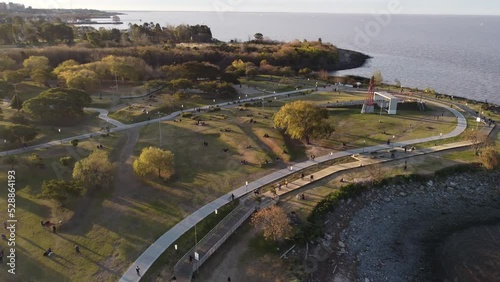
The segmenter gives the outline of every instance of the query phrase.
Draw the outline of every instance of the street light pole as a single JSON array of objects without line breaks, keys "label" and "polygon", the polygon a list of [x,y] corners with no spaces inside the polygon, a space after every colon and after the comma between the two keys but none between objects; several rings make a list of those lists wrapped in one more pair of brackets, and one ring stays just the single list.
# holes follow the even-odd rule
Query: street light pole
[{"label": "street light pole", "polygon": [[160,144],[159,142],[160,146],[158,147],[162,148],[162,138],[161,123],[161,113],[159,112],[157,113],[159,117],[158,123],[159,125],[159,138]]},{"label": "street light pole", "polygon": [[118,91],[117,76],[116,72],[114,73],[115,77],[115,88],[114,86],[115,90],[113,92],[113,98],[112,96],[113,101],[112,102],[112,106],[116,105],[115,104],[115,91],[117,95],[118,94],[117,91]]}]

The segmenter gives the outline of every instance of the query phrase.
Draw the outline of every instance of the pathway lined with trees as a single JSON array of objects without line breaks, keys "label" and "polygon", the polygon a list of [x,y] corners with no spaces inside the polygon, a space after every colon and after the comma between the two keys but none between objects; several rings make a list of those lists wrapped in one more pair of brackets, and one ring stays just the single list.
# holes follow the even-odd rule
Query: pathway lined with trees
[{"label": "pathway lined with trees", "polygon": [[230,201],[233,194],[236,198],[240,198],[262,187],[270,184],[303,170],[317,165],[317,164],[343,157],[361,153],[382,150],[386,150],[389,148],[394,148],[449,138],[457,136],[464,132],[467,126],[467,121],[463,114],[455,109],[443,104],[430,101],[426,102],[448,109],[457,117],[457,126],[451,133],[412,140],[391,143],[390,145],[384,144],[363,148],[359,148],[333,153],[304,162],[295,164],[291,167],[274,172],[257,180],[242,186],[228,193],[209,203],[185,218],[169,230],[159,238],[140,256],[136,260],[122,276],[119,282],[127,282],[140,281],[141,277],[137,275],[135,268],[139,266],[142,272],[145,273],[162,253],[176,241],[181,236],[210,214],[214,213],[216,209],[219,209]]}]

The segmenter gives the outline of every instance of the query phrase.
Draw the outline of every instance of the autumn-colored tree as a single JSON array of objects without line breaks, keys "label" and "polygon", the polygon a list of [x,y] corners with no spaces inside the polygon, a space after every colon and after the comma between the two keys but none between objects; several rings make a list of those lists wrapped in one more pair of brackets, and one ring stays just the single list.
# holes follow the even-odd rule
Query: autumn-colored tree
[{"label": "autumn-colored tree", "polygon": [[7,70],[3,72],[3,79],[7,82],[12,84],[16,84],[21,82],[24,80],[24,76],[21,72],[17,71],[9,70]]},{"label": "autumn-colored tree", "polygon": [[47,57],[43,56],[30,56],[30,57],[24,60],[23,62],[24,70],[28,75],[32,76],[36,73],[38,72],[43,73],[47,73],[50,69],[49,61]]},{"label": "autumn-colored tree", "polygon": [[60,73],[65,72],[69,70],[75,70],[80,64],[74,60],[72,59],[68,60],[67,60],[58,65],[53,71],[53,73],[57,76],[59,76]]},{"label": "autumn-colored tree", "polygon": [[96,87],[99,82],[99,79],[96,73],[91,70],[83,69],[76,71],[66,71],[59,74],[59,77],[65,80],[66,84],[68,87],[82,90],[87,91],[93,91]]},{"label": "autumn-colored tree", "polygon": [[479,155],[481,149],[490,145],[491,141],[486,133],[482,132],[478,130],[469,130],[464,133],[464,138],[470,142],[475,154]]},{"label": "autumn-colored tree", "polygon": [[138,159],[135,160],[133,166],[134,172],[141,177],[158,172],[158,177],[162,177],[168,179],[173,175],[174,171],[174,155],[172,152],[153,147],[148,147],[143,149]]},{"label": "autumn-colored tree", "polygon": [[275,126],[281,129],[284,129],[287,134],[294,139],[304,139],[309,145],[311,138],[329,137],[334,130],[331,124],[330,124],[324,120],[329,118],[327,109],[302,101],[295,101],[284,105],[274,116],[274,122]]},{"label": "autumn-colored tree", "polygon": [[380,183],[385,177],[386,173],[384,169],[383,168],[382,164],[378,163],[367,165],[365,169],[368,174],[369,179],[370,178],[372,185],[374,185]]},{"label": "autumn-colored tree", "polygon": [[103,150],[96,150],[91,153],[88,157],[82,159],[75,164],[73,171],[73,179],[85,187],[92,188],[102,187],[103,188],[108,187],[112,184],[114,177],[114,171],[115,165],[111,163],[106,152]]},{"label": "autumn-colored tree", "polygon": [[378,70],[373,73],[372,77],[374,80],[374,84],[377,85],[381,85],[383,81],[383,76],[381,72],[381,71]]},{"label": "autumn-colored tree", "polygon": [[177,90],[183,89],[185,90],[189,88],[193,87],[193,82],[187,79],[177,79],[169,82],[169,86],[170,85],[172,89]]},{"label": "autumn-colored tree", "polygon": [[481,162],[486,169],[491,170],[497,167],[500,161],[500,159],[499,161],[500,156],[493,146],[488,146],[482,150],[479,157]]},{"label": "autumn-colored tree", "polygon": [[130,56],[124,57],[110,55],[100,60],[107,65],[111,74],[115,75],[123,80],[136,81],[146,76],[152,72],[152,68],[148,65],[142,59]]},{"label": "autumn-colored tree", "polygon": [[275,241],[280,241],[286,238],[291,235],[292,229],[289,223],[288,218],[286,214],[282,208],[275,206],[273,206],[260,210],[253,215],[252,214],[251,222],[252,226],[258,230],[263,232],[263,235],[266,240]]}]

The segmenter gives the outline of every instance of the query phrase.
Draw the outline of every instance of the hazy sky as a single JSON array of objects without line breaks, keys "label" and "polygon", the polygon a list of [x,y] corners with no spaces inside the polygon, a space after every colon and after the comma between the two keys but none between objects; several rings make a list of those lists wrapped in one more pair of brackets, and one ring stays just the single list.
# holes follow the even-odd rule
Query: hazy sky
[{"label": "hazy sky", "polygon": [[145,10],[168,11],[236,11],[281,12],[313,12],[336,13],[369,13],[387,10],[390,5],[400,5],[404,14],[449,14],[500,15],[500,0],[494,0],[378,0],[84,0],[0,0],[0,1],[21,3],[36,8],[89,8],[105,10]]}]

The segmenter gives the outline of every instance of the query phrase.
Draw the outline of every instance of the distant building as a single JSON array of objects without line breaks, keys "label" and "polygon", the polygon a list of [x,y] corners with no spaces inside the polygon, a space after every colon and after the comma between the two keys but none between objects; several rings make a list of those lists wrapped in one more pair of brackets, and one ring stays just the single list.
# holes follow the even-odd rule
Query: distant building
[{"label": "distant building", "polygon": [[15,3],[11,2],[6,3],[4,2],[0,2],[0,10],[18,11],[22,11],[25,10],[25,6],[22,4]]}]

